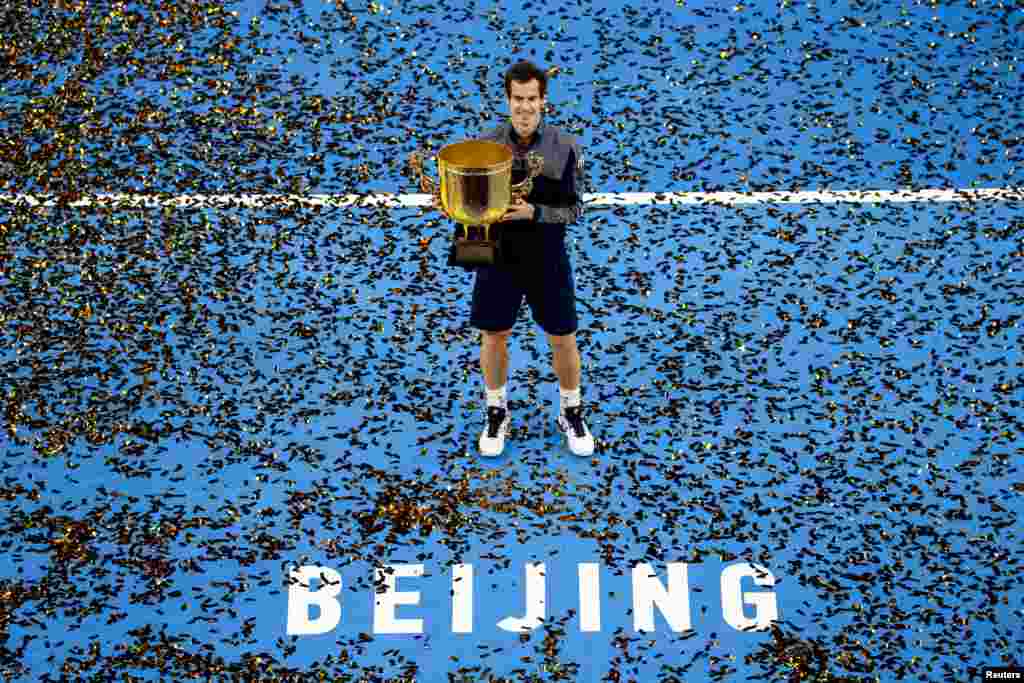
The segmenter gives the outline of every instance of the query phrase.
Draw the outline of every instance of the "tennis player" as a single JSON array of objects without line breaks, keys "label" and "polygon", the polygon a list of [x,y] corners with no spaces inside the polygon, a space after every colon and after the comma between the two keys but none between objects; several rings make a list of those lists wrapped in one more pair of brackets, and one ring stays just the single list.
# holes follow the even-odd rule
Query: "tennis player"
[{"label": "tennis player", "polygon": [[510,206],[500,223],[500,261],[495,266],[477,267],[471,307],[471,325],[481,331],[481,364],[487,399],[486,424],[478,442],[482,455],[495,456],[502,454],[511,419],[507,402],[508,340],[524,298],[535,322],[545,332],[551,348],[553,369],[559,381],[560,406],[556,423],[566,437],[569,449],[578,456],[592,455],[595,441],[585,422],[581,396],[581,361],[575,336],[578,326],[573,272],[565,242],[567,226],[578,221],[583,209],[584,156],[575,137],[544,121],[548,75],[531,62],[522,61],[510,67],[503,79],[511,118],[483,135],[482,139],[506,143],[514,152],[512,183],[519,183],[528,176],[527,153],[536,151],[545,159],[542,173],[534,178],[532,192],[523,200]]}]

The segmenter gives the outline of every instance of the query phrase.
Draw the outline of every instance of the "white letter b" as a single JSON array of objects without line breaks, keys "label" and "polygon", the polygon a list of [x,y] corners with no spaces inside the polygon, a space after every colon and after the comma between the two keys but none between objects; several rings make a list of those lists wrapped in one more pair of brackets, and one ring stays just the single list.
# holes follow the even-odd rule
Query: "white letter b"
[{"label": "white letter b", "polygon": [[[331,631],[339,624],[341,617],[341,606],[337,598],[342,588],[341,577],[335,570],[325,567],[306,565],[290,572],[290,582],[288,594],[288,606],[286,631],[288,635],[317,635]],[[309,608],[312,604],[320,608],[320,616],[312,621],[309,616]],[[321,585],[317,591],[309,591],[310,579],[320,579]]]}]

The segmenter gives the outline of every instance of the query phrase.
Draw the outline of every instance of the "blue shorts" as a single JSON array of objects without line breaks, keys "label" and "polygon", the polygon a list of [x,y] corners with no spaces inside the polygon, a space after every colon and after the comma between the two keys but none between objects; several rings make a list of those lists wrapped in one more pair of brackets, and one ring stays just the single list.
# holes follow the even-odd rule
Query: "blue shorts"
[{"label": "blue shorts", "polygon": [[532,312],[534,321],[548,334],[556,336],[568,335],[577,331],[578,325],[573,275],[567,251],[562,247],[558,256],[547,260],[541,265],[513,267],[482,267],[477,269],[472,301],[471,325],[480,330],[498,332],[512,329],[517,318],[524,295]]}]

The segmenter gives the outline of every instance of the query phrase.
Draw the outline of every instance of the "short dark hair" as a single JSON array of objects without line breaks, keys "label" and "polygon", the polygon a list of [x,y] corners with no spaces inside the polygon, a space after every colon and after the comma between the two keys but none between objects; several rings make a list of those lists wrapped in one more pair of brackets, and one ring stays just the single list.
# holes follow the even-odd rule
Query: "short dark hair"
[{"label": "short dark hair", "polygon": [[507,98],[511,98],[511,83],[513,80],[519,83],[526,83],[535,79],[539,82],[540,99],[546,98],[548,76],[546,72],[542,70],[532,62],[524,60],[511,66],[507,71],[504,80]]}]

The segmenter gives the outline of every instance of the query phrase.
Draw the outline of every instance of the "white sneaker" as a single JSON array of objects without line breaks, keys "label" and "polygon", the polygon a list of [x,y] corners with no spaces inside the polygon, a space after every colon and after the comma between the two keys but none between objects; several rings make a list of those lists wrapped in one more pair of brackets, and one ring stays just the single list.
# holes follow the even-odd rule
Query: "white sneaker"
[{"label": "white sneaker", "polygon": [[510,416],[506,408],[492,406],[487,408],[487,424],[479,440],[479,447],[482,455],[492,457],[500,455],[503,451],[505,438],[509,430]]},{"label": "white sneaker", "polygon": [[587,427],[582,417],[582,410],[580,406],[566,408],[559,414],[558,421],[559,428],[567,437],[569,449],[577,456],[590,456],[594,450],[594,439]]}]

